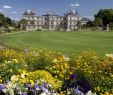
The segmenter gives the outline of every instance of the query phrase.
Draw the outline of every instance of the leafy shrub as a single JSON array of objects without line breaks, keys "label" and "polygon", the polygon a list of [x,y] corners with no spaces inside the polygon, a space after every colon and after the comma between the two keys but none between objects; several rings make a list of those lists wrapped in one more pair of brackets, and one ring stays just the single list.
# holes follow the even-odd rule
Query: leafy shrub
[{"label": "leafy shrub", "polygon": [[51,72],[52,75],[57,78],[61,80],[64,80],[69,77],[70,73],[69,71],[70,69],[69,59],[70,60],[68,57],[61,55],[58,55],[54,56],[54,57],[51,62],[51,66],[47,66],[46,69],[50,72]]},{"label": "leafy shrub", "polygon": [[[74,73],[78,74],[77,75],[77,79],[76,80],[80,86],[85,89],[87,88],[85,85],[86,84],[90,84],[92,88],[93,91],[97,92],[97,94],[101,94],[100,93],[104,95],[106,93],[113,93],[113,54],[109,54],[109,56],[102,58],[96,53],[91,51],[85,51],[77,55],[72,58],[70,58],[64,55],[59,54],[54,51],[46,50],[48,49],[32,50],[28,50],[26,49],[22,51],[18,51],[9,49],[3,49],[5,50],[0,50],[0,83],[6,82],[6,81],[10,79],[12,75],[15,75],[20,76],[16,74],[18,74],[18,71],[22,77],[26,77],[20,80],[24,85],[26,81],[32,84],[36,83],[37,81],[44,80],[44,82],[46,82],[52,85],[56,89],[61,87],[63,82],[64,84],[66,80],[69,80],[69,76]],[[65,93],[65,88],[63,88],[62,91],[58,90],[61,92],[64,91]],[[22,73],[19,72],[23,71],[22,72]],[[16,77],[17,79],[19,78],[17,77]]]},{"label": "leafy shrub", "polygon": [[[112,71],[113,67],[112,65],[113,61],[110,57],[110,60],[109,58],[105,59],[100,58],[95,52],[87,51],[85,51],[78,55],[72,60],[75,60],[71,63],[72,71],[78,74],[79,79],[82,79],[83,76],[86,80],[88,80],[91,85],[92,83],[93,89],[93,90],[99,93],[103,92],[108,91],[111,93],[112,93],[113,87],[112,85],[113,83],[112,77],[111,77],[113,73]],[[99,91],[98,89],[99,87]]]},{"label": "leafy shrub", "polygon": [[17,74],[18,74],[18,70],[27,70],[28,68],[27,64],[23,63],[25,62],[19,61],[17,59],[13,59],[11,60],[3,62],[5,63],[0,64],[0,69],[1,67],[0,71],[0,75],[4,80],[5,81],[10,79],[12,75]]},{"label": "leafy shrub", "polygon": [[27,79],[35,81],[40,80],[42,80],[50,84],[55,88],[57,88],[61,87],[62,84],[60,83],[62,82],[57,79],[53,78],[51,74],[49,72],[42,70],[39,70],[29,73],[29,76],[28,74]]},{"label": "leafy shrub", "polygon": [[[56,90],[52,88],[54,87],[43,80],[40,80],[40,78],[41,76],[34,75],[39,78],[37,79],[38,78],[31,80],[26,77],[29,77],[29,73],[28,75],[27,71],[23,70],[19,72],[21,73],[17,75],[14,75],[12,76],[10,81],[9,81],[4,84],[0,84],[0,94],[4,95],[8,94],[9,95],[40,95],[44,93],[48,95],[49,94],[54,95],[58,93],[55,91]],[[50,75],[49,77],[51,77]],[[47,75],[47,72],[46,73]]]}]

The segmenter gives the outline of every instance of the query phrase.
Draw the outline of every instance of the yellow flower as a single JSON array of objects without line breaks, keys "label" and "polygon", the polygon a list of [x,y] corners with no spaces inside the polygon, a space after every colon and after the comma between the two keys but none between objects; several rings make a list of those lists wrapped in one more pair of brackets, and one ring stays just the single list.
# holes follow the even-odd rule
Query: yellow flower
[{"label": "yellow flower", "polygon": [[106,91],[104,95],[109,95],[111,94],[107,92]]},{"label": "yellow flower", "polygon": [[71,74],[74,72],[69,72]]},{"label": "yellow flower", "polygon": [[64,77],[63,74],[60,73],[59,75],[60,77]]},{"label": "yellow flower", "polygon": [[110,74],[112,78],[113,78],[113,74]]},{"label": "yellow flower", "polygon": [[22,81],[20,82],[24,83],[28,82],[28,79],[26,78],[20,80]]},{"label": "yellow flower", "polygon": [[52,62],[55,63],[59,61],[57,59],[53,59]]},{"label": "yellow flower", "polygon": [[66,95],[62,93],[64,92],[60,92],[58,95]]},{"label": "yellow flower", "polygon": [[12,73],[13,71],[13,69],[8,69],[10,70],[8,71]]},{"label": "yellow flower", "polygon": [[68,64],[66,63],[64,63],[65,68],[69,68]]},{"label": "yellow flower", "polygon": [[14,63],[19,63],[19,61],[17,59],[13,59]]},{"label": "yellow flower", "polygon": [[2,79],[0,79],[0,83],[2,83]]},{"label": "yellow flower", "polygon": [[14,75],[11,77],[11,81],[13,81],[14,82],[19,80],[19,75]]},{"label": "yellow flower", "polygon": [[99,91],[100,91],[100,87],[97,87],[96,90]]},{"label": "yellow flower", "polygon": [[54,77],[57,78],[57,76]]},{"label": "yellow flower", "polygon": [[32,80],[30,80],[30,84],[33,86],[34,85],[34,81]]}]

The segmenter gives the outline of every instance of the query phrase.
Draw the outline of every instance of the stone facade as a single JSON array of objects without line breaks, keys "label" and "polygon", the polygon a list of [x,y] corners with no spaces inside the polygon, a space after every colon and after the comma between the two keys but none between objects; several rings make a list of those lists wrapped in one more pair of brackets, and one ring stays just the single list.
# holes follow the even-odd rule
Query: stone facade
[{"label": "stone facade", "polygon": [[46,30],[63,30],[70,31],[75,30],[79,27],[77,27],[77,22],[81,20],[80,15],[79,16],[78,12],[74,12],[72,11],[68,12],[65,14],[64,15],[64,16],[55,15],[54,13],[47,13],[46,15],[38,16],[36,14],[33,10],[26,10],[23,15],[23,19],[26,19],[27,21],[27,23],[25,27],[26,27],[26,30],[39,30],[37,29]]}]

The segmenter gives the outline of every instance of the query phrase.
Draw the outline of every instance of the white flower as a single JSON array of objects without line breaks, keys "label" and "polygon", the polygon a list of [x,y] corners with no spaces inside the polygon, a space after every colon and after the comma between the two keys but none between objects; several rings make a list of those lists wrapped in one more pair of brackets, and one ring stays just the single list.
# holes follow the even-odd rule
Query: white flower
[{"label": "white flower", "polygon": [[25,78],[25,75],[23,74],[21,74],[21,78]]},{"label": "white flower", "polygon": [[11,82],[12,80],[14,82],[19,80],[17,76],[15,75],[14,74],[11,78]]},{"label": "white flower", "polygon": [[14,95],[14,92],[11,88],[9,91],[10,95]]},{"label": "white flower", "polygon": [[106,54],[107,57],[109,57],[113,58],[113,54]]},{"label": "white flower", "polygon": [[90,92],[92,91],[88,91],[86,95],[98,95],[95,93]]},{"label": "white flower", "polygon": [[67,61],[71,60],[70,59],[69,57],[65,56],[64,55],[64,60]]},{"label": "white flower", "polygon": [[49,95],[47,94],[44,92],[44,93],[39,94],[41,95]]},{"label": "white flower", "polygon": [[86,95],[92,95],[92,92],[90,91],[88,91]]},{"label": "white flower", "polygon": [[9,63],[9,64],[13,62],[11,61],[5,61],[5,63]]},{"label": "white flower", "polygon": [[1,90],[5,93],[7,92],[7,89],[5,89]]},{"label": "white flower", "polygon": [[53,59],[52,62],[55,63],[59,61],[57,59]]}]

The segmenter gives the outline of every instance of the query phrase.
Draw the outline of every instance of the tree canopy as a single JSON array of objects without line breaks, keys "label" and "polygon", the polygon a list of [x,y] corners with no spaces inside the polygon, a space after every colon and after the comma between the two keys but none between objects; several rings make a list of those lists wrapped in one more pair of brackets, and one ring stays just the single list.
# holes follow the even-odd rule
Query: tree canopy
[{"label": "tree canopy", "polygon": [[95,16],[95,22],[97,26],[100,26],[105,27],[112,22],[113,22],[113,9],[100,9],[99,11]]},{"label": "tree canopy", "polygon": [[0,14],[0,27],[7,27],[11,26],[14,27],[14,22],[11,18],[7,17],[5,17],[1,12]]}]

